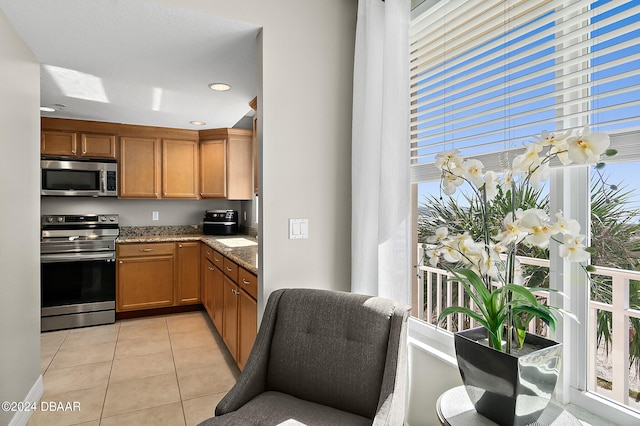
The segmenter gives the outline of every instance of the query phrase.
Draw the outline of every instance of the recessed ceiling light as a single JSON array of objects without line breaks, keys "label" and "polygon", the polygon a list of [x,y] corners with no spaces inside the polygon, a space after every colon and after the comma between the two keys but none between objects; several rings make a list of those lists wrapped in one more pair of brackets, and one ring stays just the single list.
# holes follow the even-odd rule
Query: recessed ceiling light
[{"label": "recessed ceiling light", "polygon": [[193,125],[201,126],[206,124],[205,122],[201,121],[191,121],[189,122]]},{"label": "recessed ceiling light", "polygon": [[41,106],[40,109],[40,111],[45,112],[55,112],[56,110],[56,109],[49,107]]},{"label": "recessed ceiling light", "polygon": [[226,91],[230,90],[231,86],[229,84],[223,83],[213,83],[209,84],[209,86],[210,89],[216,91]]}]

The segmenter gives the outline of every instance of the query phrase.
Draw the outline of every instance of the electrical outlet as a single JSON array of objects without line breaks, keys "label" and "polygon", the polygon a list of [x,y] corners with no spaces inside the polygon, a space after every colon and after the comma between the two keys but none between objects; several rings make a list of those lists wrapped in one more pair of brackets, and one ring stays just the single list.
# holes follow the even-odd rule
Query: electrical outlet
[{"label": "electrical outlet", "polygon": [[152,211],[152,220],[154,221],[158,221],[159,219],[159,212],[157,211]]}]

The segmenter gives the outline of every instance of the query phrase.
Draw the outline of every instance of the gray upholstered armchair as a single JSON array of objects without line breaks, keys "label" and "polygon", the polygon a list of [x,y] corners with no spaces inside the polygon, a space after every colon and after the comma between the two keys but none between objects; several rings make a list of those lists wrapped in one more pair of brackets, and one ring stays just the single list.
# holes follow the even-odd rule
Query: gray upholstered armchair
[{"label": "gray upholstered armchair", "polygon": [[215,408],[215,416],[200,425],[332,425],[399,425],[403,424],[406,369],[406,326],[410,307],[386,299],[349,293],[312,289],[280,289],[270,295],[255,343],[246,365],[234,386]]}]

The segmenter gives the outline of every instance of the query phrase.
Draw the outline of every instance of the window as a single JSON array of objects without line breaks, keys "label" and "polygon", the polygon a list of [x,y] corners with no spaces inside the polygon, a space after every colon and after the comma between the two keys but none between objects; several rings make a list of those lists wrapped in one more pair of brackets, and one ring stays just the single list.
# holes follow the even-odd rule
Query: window
[{"label": "window", "polygon": [[[544,131],[563,132],[588,126],[594,131],[604,131],[610,133],[612,144],[620,153],[610,162],[620,164],[640,160],[640,3],[636,1],[605,1],[579,0],[549,1],[533,0],[519,1],[427,0],[413,12],[410,39],[411,64],[411,180],[416,189],[416,216],[419,222],[426,215],[417,206],[429,193],[439,196],[436,182],[440,172],[433,166],[434,154],[447,149],[459,149],[465,156],[479,158],[487,169],[499,171],[518,153],[522,143]],[[589,212],[590,199],[588,179],[584,173],[557,171],[553,174],[549,191],[550,202],[562,209],[580,209]],[[602,394],[593,380],[589,364],[594,358],[588,354],[575,357],[579,362],[564,363],[573,370],[564,392],[572,401],[594,408],[591,392]],[[423,316],[427,318],[441,306],[455,299],[455,290],[438,290],[437,274],[433,274],[431,284],[425,285],[426,280],[415,284],[414,302],[424,308]],[[596,347],[587,327],[567,327],[567,334],[559,337],[579,341],[573,350]],[[594,323],[594,304],[594,297],[588,291],[580,296],[582,302],[572,301],[580,312],[582,324]],[[628,410],[628,398],[621,401],[609,395],[603,395],[608,399],[600,405]],[[622,313],[624,324],[633,323],[635,313]],[[570,189],[570,198],[557,192],[563,186]],[[618,330],[618,342],[624,341],[620,337],[626,330]],[[559,276],[553,286],[563,287]],[[563,278],[565,282],[572,272],[566,270]],[[627,292],[634,280],[627,280]]]}]

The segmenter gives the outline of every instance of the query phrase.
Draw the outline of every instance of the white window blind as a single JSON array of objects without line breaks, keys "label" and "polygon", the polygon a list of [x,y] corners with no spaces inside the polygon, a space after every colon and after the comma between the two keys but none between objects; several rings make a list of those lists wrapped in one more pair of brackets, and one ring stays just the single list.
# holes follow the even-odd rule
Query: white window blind
[{"label": "white window blind", "polygon": [[618,141],[634,148],[634,152],[626,151],[626,155],[640,155],[640,19],[640,1],[546,0],[443,0],[435,2],[412,21],[410,38],[411,64],[411,139],[412,183],[437,178],[439,173],[432,165],[435,153],[448,149],[458,149],[465,155],[482,159],[486,167],[502,169],[499,152],[516,149],[544,130],[557,132],[580,128],[588,124],[593,131],[606,131],[612,135],[613,146]]}]

